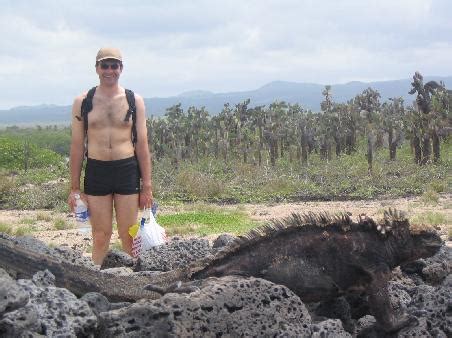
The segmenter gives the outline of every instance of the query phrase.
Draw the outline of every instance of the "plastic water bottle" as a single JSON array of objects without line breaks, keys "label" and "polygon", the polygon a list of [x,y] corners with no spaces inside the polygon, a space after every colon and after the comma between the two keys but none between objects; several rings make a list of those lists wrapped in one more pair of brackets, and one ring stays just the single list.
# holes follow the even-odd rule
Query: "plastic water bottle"
[{"label": "plastic water bottle", "polygon": [[157,201],[154,200],[151,207],[151,212],[152,212],[154,217],[155,217],[157,212],[158,206],[158,205]]},{"label": "plastic water bottle", "polygon": [[[158,207],[158,203],[154,200],[151,207],[151,211],[154,217],[156,217]],[[143,213],[143,215],[141,219],[140,224],[142,227],[148,221],[149,221],[148,217]]]},{"label": "plastic water bottle", "polygon": [[91,227],[89,219],[89,214],[88,209],[86,205],[82,200],[79,194],[75,194],[74,197],[76,201],[75,212],[75,216],[77,225],[80,232],[87,234],[91,232]]}]

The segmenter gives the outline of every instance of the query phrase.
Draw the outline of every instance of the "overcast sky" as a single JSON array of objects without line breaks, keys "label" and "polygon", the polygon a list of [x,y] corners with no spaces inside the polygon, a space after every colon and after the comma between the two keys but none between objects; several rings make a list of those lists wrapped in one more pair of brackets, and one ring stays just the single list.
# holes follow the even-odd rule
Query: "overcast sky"
[{"label": "overcast sky", "polygon": [[20,105],[53,104],[71,104],[75,96],[97,84],[94,66],[96,53],[101,46],[116,46],[122,50],[124,58],[124,70],[120,83],[146,97],[161,97],[177,95],[184,91],[205,90],[216,92],[251,90],[275,80],[336,84],[355,80],[368,81],[410,78],[417,69],[424,75],[452,76],[452,2],[447,0],[311,0],[222,0],[102,1],[42,1],[0,0],[0,110]]}]

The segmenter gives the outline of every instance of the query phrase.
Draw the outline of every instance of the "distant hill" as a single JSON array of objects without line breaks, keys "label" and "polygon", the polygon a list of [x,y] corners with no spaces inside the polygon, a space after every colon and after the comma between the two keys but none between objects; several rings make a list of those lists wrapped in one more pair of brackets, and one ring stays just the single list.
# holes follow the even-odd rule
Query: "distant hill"
[{"label": "distant hill", "polygon": [[[249,98],[251,107],[259,105],[267,105],[277,100],[292,103],[298,103],[305,108],[315,111],[320,111],[320,103],[323,99],[322,92],[325,85],[321,84],[274,81],[255,90],[238,92],[218,93],[198,90],[181,93],[181,95],[163,98],[156,97],[144,99],[148,110],[147,115],[162,116],[167,108],[180,102],[184,110],[191,106],[204,107],[213,115],[221,111],[225,103],[236,104]],[[69,124],[71,106],[43,105],[34,106],[18,107],[7,110],[0,110],[0,125],[45,124]],[[369,87],[379,91],[381,95],[382,102],[391,97],[403,97],[406,104],[410,104],[414,99],[414,95],[409,95],[408,92],[411,88],[411,78],[398,80],[373,82],[360,82],[356,81],[343,84],[331,85],[334,102],[345,102]],[[452,88],[452,77],[426,76],[424,82],[432,80],[444,82],[447,88]]]}]

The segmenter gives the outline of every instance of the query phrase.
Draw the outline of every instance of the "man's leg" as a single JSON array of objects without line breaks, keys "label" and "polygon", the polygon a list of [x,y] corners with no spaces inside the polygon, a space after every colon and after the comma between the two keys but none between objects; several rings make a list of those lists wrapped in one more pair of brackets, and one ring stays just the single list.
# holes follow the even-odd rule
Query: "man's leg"
[{"label": "man's leg", "polygon": [[92,257],[94,264],[101,265],[103,260],[108,252],[110,240],[112,233],[112,227],[113,199],[112,195],[98,196],[87,195],[90,215],[90,220],[92,228],[93,244]]},{"label": "man's leg", "polygon": [[118,228],[118,233],[120,238],[122,242],[122,247],[124,251],[130,255],[132,255],[132,238],[128,232],[130,226],[137,223],[139,194],[132,194],[128,195],[114,194],[114,201],[116,216],[116,220]]}]

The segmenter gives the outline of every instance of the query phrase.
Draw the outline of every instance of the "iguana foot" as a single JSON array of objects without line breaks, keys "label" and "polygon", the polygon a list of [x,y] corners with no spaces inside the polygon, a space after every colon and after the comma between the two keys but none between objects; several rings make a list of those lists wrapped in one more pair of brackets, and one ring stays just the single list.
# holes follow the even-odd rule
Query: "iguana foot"
[{"label": "iguana foot", "polygon": [[151,284],[146,285],[144,288],[146,290],[155,292],[164,295],[168,293],[190,293],[201,290],[197,286],[190,283],[185,283],[185,284],[180,281],[179,281],[170,285],[166,288],[164,288]]},{"label": "iguana foot", "polygon": [[397,331],[408,326],[413,326],[419,324],[419,322],[417,318],[413,316],[409,315],[403,315],[395,321],[389,325],[382,325],[381,328],[387,333],[392,333]]},{"label": "iguana foot", "polygon": [[393,338],[399,335],[397,332],[406,327],[413,326],[418,324],[418,320],[414,317],[405,315],[396,322],[390,325],[384,325],[376,323],[366,328],[357,334],[356,338],[374,338],[372,337],[378,338],[382,337],[387,338]]}]

